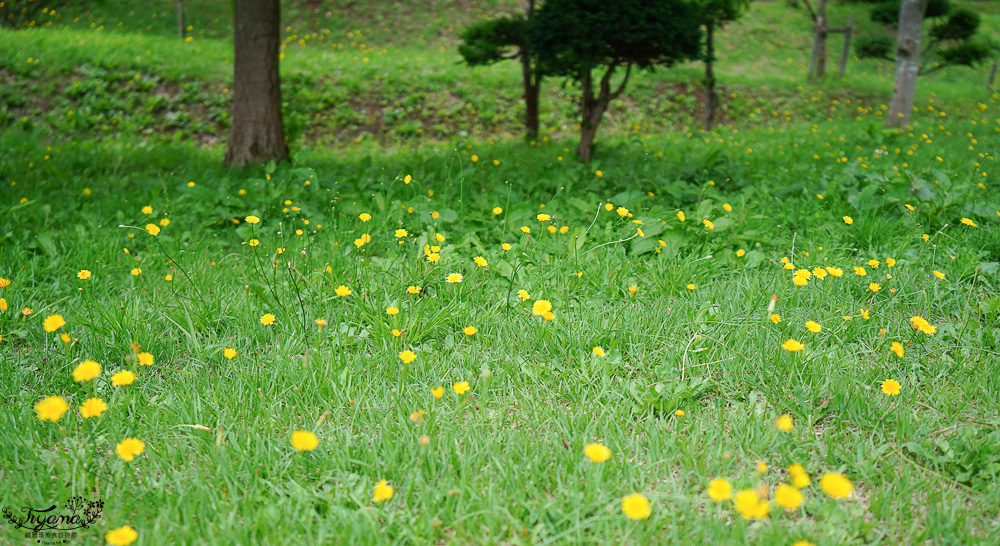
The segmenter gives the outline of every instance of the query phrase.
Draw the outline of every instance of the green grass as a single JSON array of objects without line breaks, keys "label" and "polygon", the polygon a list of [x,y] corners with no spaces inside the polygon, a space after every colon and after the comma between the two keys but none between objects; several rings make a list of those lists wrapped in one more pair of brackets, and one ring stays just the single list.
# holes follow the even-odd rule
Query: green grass
[{"label": "green grass", "polygon": [[[115,527],[135,526],[139,544],[430,543],[660,543],[847,544],[880,543],[990,544],[1000,532],[1000,350],[1000,203],[996,196],[1000,97],[982,92],[983,73],[954,71],[924,82],[912,131],[885,132],[879,113],[890,83],[873,63],[842,82],[807,85],[779,62],[808,39],[808,30],[781,44],[760,29],[790,18],[784,4],[765,4],[727,31],[736,44],[760,39],[723,63],[731,89],[726,122],[711,134],[689,129],[699,115],[690,97],[657,97],[696,76],[696,66],[644,75],[601,132],[593,164],[575,162],[570,89],[548,91],[548,136],[533,144],[516,139],[516,90],[484,95],[498,83],[517,84],[513,66],[472,71],[454,64],[453,43],[415,15],[412,44],[392,35],[381,3],[336,24],[371,33],[370,54],[314,45],[288,48],[283,66],[295,164],[234,171],[222,169],[228,53],[225,16],[192,5],[194,41],[170,41],[170,22],[146,23],[139,10],[108,15],[64,12],[51,28],[0,32],[0,67],[14,84],[3,87],[6,123],[0,126],[0,274],[5,311],[0,312],[0,508],[47,507],[77,495],[104,502],[103,517],[76,539],[97,544]],[[736,489],[765,488],[771,499],[794,462],[811,475],[803,507],[789,512],[773,504],[765,520],[743,520],[731,501],[715,504],[705,493],[710,479],[727,478]],[[368,100],[397,117],[379,133],[341,101],[374,92]],[[65,397],[71,409],[55,423],[37,420],[33,407],[49,394]],[[843,473],[855,486],[849,499],[833,500],[819,485],[827,472]],[[844,272],[795,288],[783,258],[799,269],[842,268]],[[650,519],[633,521],[622,515],[621,500],[639,492],[653,503]],[[100,362],[104,372],[92,382],[74,383],[71,372],[86,358]],[[146,451],[129,463],[114,448],[127,436],[144,440]],[[298,429],[316,433],[318,449],[296,453],[289,438]],[[102,417],[84,420],[78,407],[94,395],[109,405]],[[582,452],[593,441],[611,448],[611,460],[592,464]],[[395,489],[392,499],[373,503],[374,486],[383,478]],[[121,369],[136,373],[135,384],[115,388],[109,377]],[[290,6],[292,24],[314,29],[308,10]],[[28,541],[4,519],[0,544]],[[551,301],[554,321],[532,315],[533,302]],[[68,322],[56,333],[44,332],[43,320],[55,313]],[[777,431],[774,420],[785,413],[795,420],[791,432]],[[932,336],[913,329],[914,315],[937,327]],[[880,392],[887,378],[902,384],[899,397]],[[459,105],[451,120],[425,111]],[[425,245],[439,245],[440,262],[429,262]],[[793,354],[780,348],[790,338],[806,346]],[[137,364],[139,350],[155,356],[152,367]],[[405,366],[397,355],[406,349],[417,357]],[[462,396],[451,388],[463,380],[472,388]],[[764,50],[774,62],[749,63]],[[143,228],[164,224],[156,237]]]}]

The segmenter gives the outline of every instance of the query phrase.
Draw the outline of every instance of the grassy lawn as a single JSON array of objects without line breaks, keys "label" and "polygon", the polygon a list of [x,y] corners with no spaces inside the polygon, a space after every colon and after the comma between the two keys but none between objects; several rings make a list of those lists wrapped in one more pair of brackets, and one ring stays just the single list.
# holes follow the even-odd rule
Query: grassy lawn
[{"label": "grassy lawn", "polygon": [[[695,130],[699,105],[689,93],[663,94],[697,81],[697,65],[643,75],[600,133],[594,163],[576,162],[571,87],[554,81],[545,101],[547,136],[531,144],[517,138],[517,91],[482,92],[518,82],[513,66],[474,71],[455,64],[453,31],[466,21],[442,14],[416,16],[412,41],[394,38],[381,7],[357,8],[353,20],[319,25],[325,13],[290,7],[290,37],[330,30],[342,37],[304,45],[291,38],[283,66],[295,164],[223,170],[228,82],[225,10],[191,2],[194,41],[171,40],[172,25],[143,14],[60,13],[50,27],[0,33],[0,74],[7,78],[0,117],[0,432],[0,506],[22,519],[21,507],[63,506],[74,497],[103,502],[102,516],[74,540],[97,545],[125,524],[138,530],[137,544],[542,543],[992,544],[1000,533],[1000,180],[1000,96],[984,91],[985,71],[948,71],[922,82],[912,132],[882,130],[892,68],[861,62],[846,80],[805,86],[802,52],[809,24],[783,3],[762,4],[726,32],[739,48],[721,71],[729,89],[725,124],[710,134]],[[805,29],[782,42],[762,31],[776,20]],[[5,517],[0,523],[0,543],[33,543]]]}]

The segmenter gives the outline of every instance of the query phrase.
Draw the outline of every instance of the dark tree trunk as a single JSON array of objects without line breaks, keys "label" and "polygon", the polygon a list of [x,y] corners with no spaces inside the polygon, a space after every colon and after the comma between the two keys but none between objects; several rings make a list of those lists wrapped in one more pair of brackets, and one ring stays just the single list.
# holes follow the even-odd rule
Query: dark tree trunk
[{"label": "dark tree trunk", "polygon": [[592,72],[588,67],[581,76],[581,89],[582,93],[581,108],[581,140],[576,153],[584,163],[589,163],[592,156],[593,141],[602,118],[611,101],[619,96],[623,91],[628,81],[631,70],[631,64],[627,64],[624,78],[618,89],[612,91],[610,87],[610,81],[618,65],[617,61],[610,64],[599,82],[598,95],[594,95]]},{"label": "dark tree trunk", "polygon": [[228,166],[240,166],[250,163],[287,160],[289,156],[287,145],[285,141],[282,117],[279,66],[280,22],[280,0],[234,0],[234,39],[235,45],[233,99],[229,145],[224,162]]},{"label": "dark tree trunk", "polygon": [[915,95],[917,79],[919,72],[920,50],[923,22],[928,0],[903,0],[900,10],[897,39],[895,84],[886,121],[887,128],[908,126]]},{"label": "dark tree trunk", "polygon": [[711,21],[706,24],[706,48],[705,71],[705,103],[704,110],[703,127],[705,131],[710,131],[713,127],[718,100],[718,96],[716,92],[716,79],[714,73],[714,25]]},{"label": "dark tree trunk", "polygon": [[536,139],[539,134],[539,92],[541,76],[535,76],[531,66],[529,50],[525,48],[521,50],[520,59],[522,66],[522,73],[524,89],[524,96],[526,108],[526,136],[530,139]]},{"label": "dark tree trunk", "polygon": [[827,22],[826,13],[826,8],[827,0],[818,0],[817,8],[814,17],[814,39],[811,53],[808,79],[819,78],[825,77],[826,53],[826,26]]},{"label": "dark tree trunk", "polygon": [[185,33],[186,29],[185,23],[184,10],[183,0],[176,0],[176,6],[178,22],[178,31],[179,37],[182,41],[185,37]]}]

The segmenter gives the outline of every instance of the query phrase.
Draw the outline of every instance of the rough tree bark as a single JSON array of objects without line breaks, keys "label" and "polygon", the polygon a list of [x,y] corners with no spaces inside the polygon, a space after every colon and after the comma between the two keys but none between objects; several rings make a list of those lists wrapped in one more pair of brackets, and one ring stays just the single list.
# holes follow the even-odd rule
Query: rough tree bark
[{"label": "rough tree bark", "polygon": [[922,28],[928,0],[902,0],[897,34],[895,83],[886,123],[889,128],[907,126],[909,122],[914,100],[919,69]]},{"label": "rough tree bark", "polygon": [[284,134],[282,117],[279,66],[280,22],[280,0],[234,0],[234,41],[235,45],[233,99],[230,138],[224,162],[226,166],[240,166],[251,163],[288,160],[289,154]]},{"label": "rough tree bark", "polygon": [[598,85],[598,95],[594,95],[594,83],[591,69],[586,69],[581,78],[582,97],[581,104],[581,139],[576,153],[584,163],[589,163],[592,156],[592,146],[601,120],[611,101],[618,97],[624,89],[630,76],[631,68],[631,63],[627,64],[624,78],[619,87],[615,91],[611,90],[610,81],[615,70],[619,65],[619,61],[614,61],[607,68]]},{"label": "rough tree bark", "polygon": [[705,101],[703,123],[703,127],[705,131],[710,131],[713,127],[718,100],[718,96],[716,92],[716,79],[714,73],[714,23],[710,21],[705,24],[706,36],[705,79],[704,78],[705,92]]}]

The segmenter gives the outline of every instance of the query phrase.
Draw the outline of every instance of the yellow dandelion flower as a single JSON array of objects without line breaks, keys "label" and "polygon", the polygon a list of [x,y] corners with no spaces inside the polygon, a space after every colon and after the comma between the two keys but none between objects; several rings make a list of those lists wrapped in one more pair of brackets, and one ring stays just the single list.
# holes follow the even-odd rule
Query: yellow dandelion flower
[{"label": "yellow dandelion flower", "polygon": [[140,365],[147,366],[153,365],[155,360],[154,355],[148,352],[140,352],[137,356]]},{"label": "yellow dandelion flower", "polygon": [[58,314],[54,314],[46,317],[43,322],[43,327],[46,332],[51,333],[56,331],[66,324],[66,323],[62,316]]},{"label": "yellow dandelion flower", "polygon": [[318,439],[313,432],[298,430],[291,434],[291,445],[298,451],[311,451],[317,448],[319,444]]},{"label": "yellow dandelion flower", "polygon": [[123,526],[112,530],[105,534],[105,540],[109,545],[116,546],[128,546],[137,540],[138,536],[138,532],[132,527],[128,525]]},{"label": "yellow dandelion flower", "polygon": [[893,379],[887,379],[881,383],[881,390],[885,395],[890,396],[896,396],[900,394],[901,390],[901,386],[899,382]]},{"label": "yellow dandelion flower", "polygon": [[226,347],[228,348],[224,348],[223,355],[226,358],[231,360],[235,358],[237,355],[237,351],[233,348],[232,348]]},{"label": "yellow dandelion flower", "polygon": [[551,303],[547,300],[542,299],[534,302],[532,309],[533,315],[543,316],[547,313],[550,313],[553,307]]},{"label": "yellow dandelion flower", "polygon": [[475,335],[478,331],[477,327],[472,326],[468,326],[464,328],[463,329],[463,333],[466,335],[471,337],[471,336]]},{"label": "yellow dandelion flower", "polygon": [[809,320],[804,324],[810,332],[814,333],[818,333],[822,330],[822,326],[814,321]]},{"label": "yellow dandelion flower", "polygon": [[345,297],[351,294],[353,292],[349,288],[343,285],[338,285],[335,290],[335,295],[341,297]]},{"label": "yellow dandelion flower", "polygon": [[825,473],[820,480],[820,486],[827,494],[836,499],[842,499],[848,497],[853,490],[853,484],[844,476],[838,473]]},{"label": "yellow dandelion flower", "polygon": [[81,270],[77,273],[77,277],[82,280],[86,280],[90,278],[93,274],[88,270],[83,269],[85,270]]},{"label": "yellow dandelion flower", "polygon": [[801,343],[793,339],[788,339],[780,346],[784,349],[789,352],[795,352],[800,351],[804,349],[804,345]]},{"label": "yellow dandelion flower", "polygon": [[127,370],[123,370],[116,373],[111,376],[111,381],[113,386],[124,386],[131,385],[136,379],[136,375],[132,372]]},{"label": "yellow dandelion flower", "polygon": [[794,426],[794,421],[792,416],[788,414],[783,414],[778,417],[775,422],[775,425],[778,430],[782,432],[789,432],[793,430]]},{"label": "yellow dandelion flower", "polygon": [[85,360],[74,369],[72,376],[75,382],[84,382],[89,381],[97,377],[101,373],[102,369],[100,365],[96,361],[90,360]]},{"label": "yellow dandelion flower", "polygon": [[451,273],[447,275],[446,280],[449,284],[454,284],[461,283],[464,278],[462,274],[456,273]]},{"label": "yellow dandelion flower", "polygon": [[121,459],[127,462],[133,461],[136,456],[143,453],[145,449],[145,445],[142,440],[134,438],[126,438],[116,445],[116,452]]},{"label": "yellow dandelion flower", "polygon": [[412,362],[416,357],[415,353],[409,350],[405,350],[399,353],[398,357],[404,364],[408,364]]},{"label": "yellow dandelion flower", "polygon": [[584,453],[589,460],[596,463],[602,463],[608,460],[611,456],[611,450],[607,447],[599,443],[590,443],[584,447]]},{"label": "yellow dandelion flower", "polygon": [[46,421],[56,422],[68,411],[69,407],[68,403],[61,396],[48,396],[35,404],[34,409],[39,420]]},{"label": "yellow dandelion flower", "polygon": [[383,479],[374,486],[372,502],[382,502],[391,499],[394,494],[394,488],[388,485],[387,480]]},{"label": "yellow dandelion flower", "polygon": [[80,412],[82,417],[85,418],[100,417],[101,414],[108,409],[107,405],[101,398],[88,398],[80,407]]},{"label": "yellow dandelion flower", "polygon": [[640,520],[649,518],[651,514],[651,509],[649,500],[642,494],[636,493],[631,495],[624,497],[621,504],[623,513],[631,520]]},{"label": "yellow dandelion flower", "polygon": [[722,502],[732,498],[732,486],[729,481],[722,478],[717,478],[710,481],[708,485],[707,493],[710,499],[716,502]]},{"label": "yellow dandelion flower", "polygon": [[273,314],[267,313],[260,317],[260,323],[264,325],[270,325],[275,322],[275,318]]},{"label": "yellow dandelion flower", "polygon": [[461,381],[453,384],[453,390],[459,395],[464,395],[468,391],[469,391],[471,387],[467,381]]},{"label": "yellow dandelion flower", "polygon": [[784,484],[780,484],[775,491],[775,502],[780,506],[788,510],[795,510],[803,503],[804,497],[800,491],[794,487]]}]

